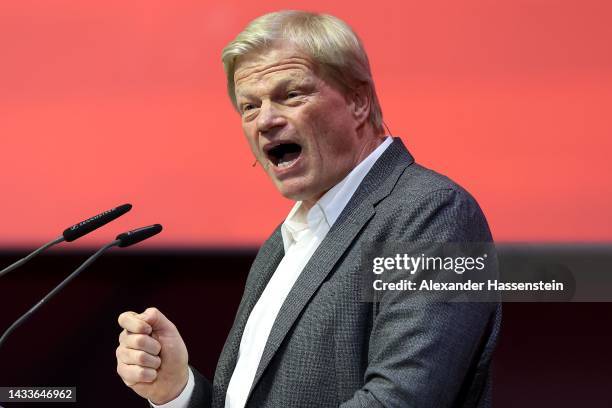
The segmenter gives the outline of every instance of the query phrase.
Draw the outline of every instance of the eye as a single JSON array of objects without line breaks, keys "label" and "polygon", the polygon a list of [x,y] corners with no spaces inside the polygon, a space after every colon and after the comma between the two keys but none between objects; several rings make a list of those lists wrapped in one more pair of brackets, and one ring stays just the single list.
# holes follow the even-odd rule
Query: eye
[{"label": "eye", "polygon": [[245,112],[250,110],[255,109],[255,105],[251,104],[243,104],[241,108],[242,112]]},{"label": "eye", "polygon": [[300,93],[301,92],[293,90],[295,91],[289,91],[287,94],[287,98],[289,99],[294,98],[300,96]]}]

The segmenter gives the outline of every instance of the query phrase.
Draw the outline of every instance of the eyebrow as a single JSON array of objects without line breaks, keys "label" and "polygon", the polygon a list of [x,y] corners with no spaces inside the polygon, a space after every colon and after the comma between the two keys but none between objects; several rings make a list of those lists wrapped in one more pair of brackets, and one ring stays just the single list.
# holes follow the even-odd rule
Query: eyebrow
[{"label": "eyebrow", "polygon": [[[285,78],[273,84],[272,88],[272,92],[277,91],[275,90],[286,88],[292,85],[300,85],[305,82],[303,77],[301,80],[291,77]],[[242,97],[248,99],[250,96],[248,92],[244,93],[240,92],[236,92],[236,99]]]}]

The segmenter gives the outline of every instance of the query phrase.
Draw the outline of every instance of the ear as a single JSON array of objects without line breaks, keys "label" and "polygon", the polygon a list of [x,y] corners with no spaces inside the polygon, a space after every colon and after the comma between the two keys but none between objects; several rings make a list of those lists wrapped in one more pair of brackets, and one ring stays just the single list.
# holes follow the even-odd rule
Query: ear
[{"label": "ear", "polygon": [[370,112],[370,93],[367,85],[364,84],[351,91],[349,96],[350,100],[350,106],[351,112],[356,122],[356,128],[360,128],[368,120]]}]

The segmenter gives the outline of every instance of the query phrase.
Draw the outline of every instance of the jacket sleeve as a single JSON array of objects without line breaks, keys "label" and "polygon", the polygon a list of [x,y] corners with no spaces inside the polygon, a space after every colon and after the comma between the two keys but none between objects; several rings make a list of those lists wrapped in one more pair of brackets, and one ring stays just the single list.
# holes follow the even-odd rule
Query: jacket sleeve
[{"label": "jacket sleeve", "polygon": [[[368,361],[363,387],[356,392],[351,399],[341,404],[341,408],[366,407],[402,407],[437,408],[457,406],[475,406],[486,397],[482,396],[488,377],[490,357],[497,333],[501,310],[497,302],[450,302],[400,290],[390,290],[381,293],[374,306],[373,326],[369,340]],[[478,205],[468,193],[459,189],[443,189],[432,192],[418,200],[417,205],[399,206],[390,218],[393,222],[384,235],[386,239],[399,241],[472,242],[492,241],[485,218]]]},{"label": "jacket sleeve", "polygon": [[212,386],[209,380],[207,379],[192,366],[191,367],[194,377],[195,384],[193,392],[187,408],[207,408],[211,407],[212,401]]}]

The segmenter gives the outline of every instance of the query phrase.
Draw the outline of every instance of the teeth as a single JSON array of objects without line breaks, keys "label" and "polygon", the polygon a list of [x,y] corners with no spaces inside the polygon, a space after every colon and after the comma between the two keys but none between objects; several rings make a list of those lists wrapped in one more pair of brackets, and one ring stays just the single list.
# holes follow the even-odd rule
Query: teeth
[{"label": "teeth", "polygon": [[287,162],[279,162],[277,165],[277,167],[281,168],[285,168],[291,166],[297,159],[297,158]]}]

